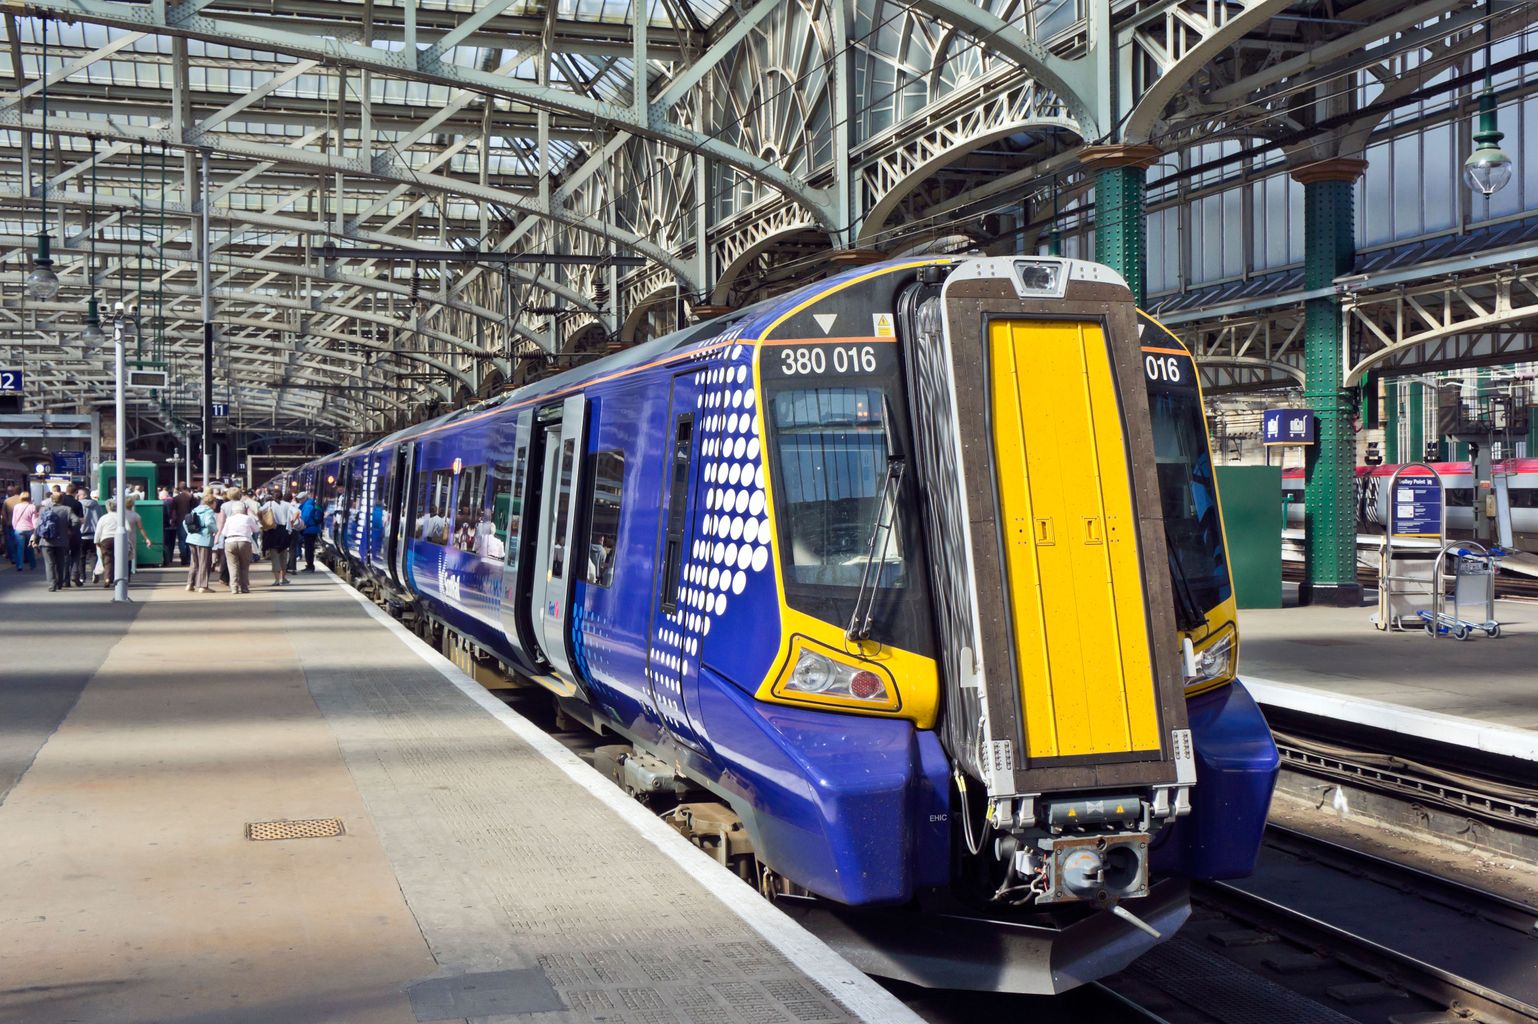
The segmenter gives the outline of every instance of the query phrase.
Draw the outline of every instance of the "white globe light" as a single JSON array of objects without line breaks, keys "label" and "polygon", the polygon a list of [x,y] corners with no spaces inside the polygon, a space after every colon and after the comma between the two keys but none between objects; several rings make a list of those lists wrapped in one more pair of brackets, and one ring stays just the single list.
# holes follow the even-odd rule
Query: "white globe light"
[{"label": "white globe light", "polygon": [[35,301],[50,301],[58,294],[60,283],[56,273],[52,270],[51,261],[38,260],[26,278],[26,287],[28,296]]}]

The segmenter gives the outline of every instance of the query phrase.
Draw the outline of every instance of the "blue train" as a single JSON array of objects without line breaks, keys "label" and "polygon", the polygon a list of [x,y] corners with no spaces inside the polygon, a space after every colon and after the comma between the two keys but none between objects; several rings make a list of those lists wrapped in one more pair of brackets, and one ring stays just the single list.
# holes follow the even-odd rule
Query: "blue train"
[{"label": "blue train", "polygon": [[720,855],[749,860],[757,884],[870,973],[938,986],[1052,993],[1119,969],[1186,919],[1186,880],[1245,875],[1254,864],[1278,762],[1267,726],[1236,676],[1238,640],[1223,530],[1194,364],[1176,339],[1136,310],[1124,282],[1105,266],[1062,258],[917,258],[856,269],[305,466],[285,482],[312,490],[330,511],[327,535],[338,570],[463,661],[548,690],[563,713],[622,741],[636,771],[688,801],[674,823],[705,845],[729,819],[745,838]]}]

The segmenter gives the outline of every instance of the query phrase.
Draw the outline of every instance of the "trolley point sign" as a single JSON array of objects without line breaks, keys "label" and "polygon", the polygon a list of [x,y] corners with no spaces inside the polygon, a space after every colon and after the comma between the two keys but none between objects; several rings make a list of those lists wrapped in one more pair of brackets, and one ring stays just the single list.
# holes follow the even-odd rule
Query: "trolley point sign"
[{"label": "trolley point sign", "polygon": [[1391,535],[1402,537],[1424,537],[1440,539],[1444,534],[1445,509],[1443,485],[1438,474],[1430,467],[1422,464],[1405,466],[1397,471],[1391,483],[1388,514]]},{"label": "trolley point sign", "polygon": [[1315,443],[1315,422],[1313,410],[1289,408],[1263,410],[1263,443],[1267,445],[1305,445]]}]

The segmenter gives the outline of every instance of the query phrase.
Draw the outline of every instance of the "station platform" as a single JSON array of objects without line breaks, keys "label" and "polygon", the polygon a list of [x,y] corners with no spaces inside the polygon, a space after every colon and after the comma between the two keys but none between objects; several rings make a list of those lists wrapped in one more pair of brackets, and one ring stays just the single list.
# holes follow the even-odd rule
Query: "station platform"
[{"label": "station platform", "polygon": [[1286,608],[1241,610],[1239,675],[1262,706],[1333,719],[1435,743],[1475,749],[1496,757],[1538,762],[1538,602],[1497,601],[1497,620],[1502,623],[1501,637],[1492,639],[1478,633],[1466,641],[1431,636],[1422,630],[1379,632],[1372,623],[1377,598],[1358,609],[1295,605],[1295,585],[1285,585]]},{"label": "station platform", "polygon": [[2,568],[0,585],[0,1021],[263,1024],[313,1022],[768,1022],[917,1021],[910,1011],[568,751],[326,573],[299,574],[291,587],[271,588],[263,572],[251,595],[187,593],[181,571],[142,571],[124,607],[99,588],[48,593],[42,574]]}]

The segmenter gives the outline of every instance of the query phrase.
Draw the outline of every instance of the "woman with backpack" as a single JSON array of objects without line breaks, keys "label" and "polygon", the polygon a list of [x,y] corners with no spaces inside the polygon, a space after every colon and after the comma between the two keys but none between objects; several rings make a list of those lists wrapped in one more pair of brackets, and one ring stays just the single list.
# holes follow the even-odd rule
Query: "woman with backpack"
[{"label": "woman with backpack", "polygon": [[281,492],[276,492],[261,504],[259,516],[262,529],[262,550],[269,559],[274,579],[273,586],[288,586],[288,554],[293,532],[300,526],[297,506],[283,498]]},{"label": "woman with backpack", "polygon": [[187,590],[203,593],[212,592],[209,584],[215,537],[218,531],[218,516],[215,510],[219,500],[210,493],[190,510],[179,525],[183,528],[189,553]]},{"label": "woman with backpack", "polygon": [[56,496],[48,499],[47,503],[38,513],[31,543],[42,550],[50,582],[49,590],[54,593],[69,586],[68,567],[69,550],[75,540],[80,520],[70,507]]}]

